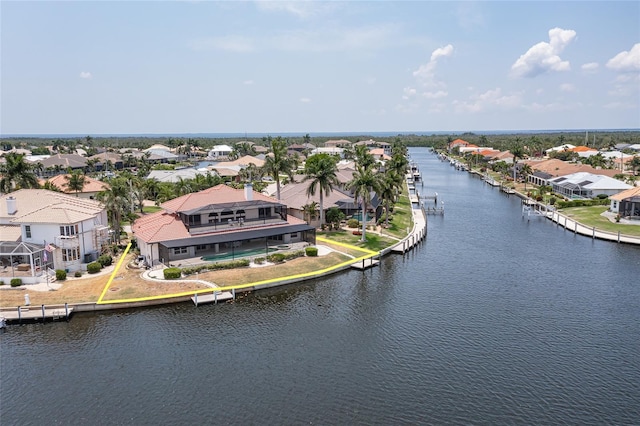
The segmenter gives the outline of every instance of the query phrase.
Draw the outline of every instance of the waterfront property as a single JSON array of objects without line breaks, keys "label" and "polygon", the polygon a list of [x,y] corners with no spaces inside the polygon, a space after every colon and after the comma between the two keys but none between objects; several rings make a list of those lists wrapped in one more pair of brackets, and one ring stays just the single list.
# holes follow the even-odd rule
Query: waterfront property
[{"label": "waterfront property", "polygon": [[622,217],[637,219],[640,219],[640,187],[634,187],[609,197],[611,202],[610,209],[613,213],[617,213]]},{"label": "waterfront property", "polygon": [[549,183],[552,187],[554,192],[570,198],[594,198],[602,194],[609,196],[631,188],[632,186],[616,179],[611,178],[607,176],[585,172],[579,172],[572,174],[549,179]]},{"label": "waterfront property", "polygon": [[109,239],[106,210],[99,202],[52,191],[37,189],[22,189],[0,197],[0,225],[2,229],[0,260],[3,270],[7,275],[24,277],[23,282],[39,282],[47,267],[72,271],[81,270],[83,265],[96,259]]},{"label": "waterfront property", "polygon": [[132,228],[141,254],[149,265],[202,256],[211,256],[228,252],[233,253],[237,248],[260,247],[268,248],[269,244],[278,245],[305,241],[315,245],[315,229],[299,219],[287,214],[287,206],[273,198],[253,191],[252,186],[248,183],[243,190],[220,185],[168,201],[161,205],[162,211],[145,216],[135,221]]}]

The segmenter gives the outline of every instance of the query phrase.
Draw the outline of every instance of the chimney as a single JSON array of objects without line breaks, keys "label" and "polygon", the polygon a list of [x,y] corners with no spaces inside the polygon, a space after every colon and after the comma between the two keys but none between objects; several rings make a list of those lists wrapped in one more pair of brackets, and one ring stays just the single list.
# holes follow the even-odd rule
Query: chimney
[{"label": "chimney", "polygon": [[250,183],[246,183],[244,186],[244,190],[245,200],[249,201],[253,200],[253,193],[252,184]]},{"label": "chimney", "polygon": [[17,211],[17,200],[13,197],[11,196],[6,198],[7,208],[7,213],[10,215],[14,215]]}]

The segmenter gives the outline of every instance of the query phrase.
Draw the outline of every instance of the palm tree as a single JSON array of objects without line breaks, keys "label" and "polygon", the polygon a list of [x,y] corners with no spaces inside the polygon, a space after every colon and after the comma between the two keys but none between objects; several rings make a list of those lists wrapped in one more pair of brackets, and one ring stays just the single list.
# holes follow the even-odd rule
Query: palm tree
[{"label": "palm tree", "polygon": [[122,228],[121,224],[122,218],[128,209],[130,200],[129,197],[129,187],[125,179],[118,177],[111,180],[110,184],[110,188],[100,192],[97,195],[97,199],[104,204],[115,236],[115,240],[118,245],[120,242],[120,235]]},{"label": "palm tree", "polygon": [[280,174],[286,174],[293,181],[293,171],[297,165],[295,158],[288,156],[286,143],[280,136],[272,140],[271,145],[272,152],[265,159],[263,167],[264,172],[271,177],[276,183],[277,195],[277,199],[280,200]]},{"label": "palm tree", "polygon": [[368,208],[368,204],[371,199],[372,193],[379,190],[379,179],[372,167],[363,167],[358,165],[351,181],[347,184],[347,188],[353,191],[355,199],[360,199],[362,210],[362,236],[361,241],[366,243],[366,215]]},{"label": "palm tree", "polygon": [[386,174],[380,175],[379,182],[380,183],[379,194],[380,198],[385,202],[385,225],[387,228],[389,224],[390,204],[397,202],[398,190],[402,184],[402,180],[399,181],[395,172],[389,170]]},{"label": "palm tree", "polygon": [[78,197],[78,193],[83,190],[84,186],[90,182],[86,178],[86,176],[79,171],[75,170],[70,175],[66,175],[65,178],[67,182],[67,186],[69,190],[75,191],[76,197]]},{"label": "palm tree", "polygon": [[310,203],[303,206],[302,205],[303,214],[305,218],[308,218],[308,222],[306,223],[310,223],[315,217],[315,215],[318,209],[318,203],[314,201]]},{"label": "palm tree", "polygon": [[374,164],[375,164],[375,158],[370,153],[368,149],[365,145],[356,145],[354,151],[354,157],[356,164],[364,168],[368,168]]},{"label": "palm tree", "polygon": [[324,195],[329,195],[335,186],[339,185],[337,175],[337,165],[334,157],[326,153],[314,154],[306,160],[305,167],[305,176],[304,181],[310,181],[307,191],[307,196],[314,196],[317,188],[319,189],[320,225],[324,226],[324,208],[323,201]]},{"label": "palm tree", "polygon": [[0,165],[0,192],[5,193],[11,192],[15,189],[28,188],[38,188],[39,186],[38,180],[34,171],[34,166],[24,160],[24,154],[9,153],[5,155],[5,163]]},{"label": "palm tree", "polygon": [[524,164],[521,168],[520,173],[523,177],[524,181],[524,188],[526,192],[528,177],[534,172],[529,164]]},{"label": "palm tree", "polygon": [[510,151],[513,157],[513,175],[514,185],[516,180],[517,167],[517,163],[518,159],[522,159],[525,155],[525,151],[523,147],[519,144],[521,140],[519,137],[516,137],[516,145],[512,146],[510,149]]}]

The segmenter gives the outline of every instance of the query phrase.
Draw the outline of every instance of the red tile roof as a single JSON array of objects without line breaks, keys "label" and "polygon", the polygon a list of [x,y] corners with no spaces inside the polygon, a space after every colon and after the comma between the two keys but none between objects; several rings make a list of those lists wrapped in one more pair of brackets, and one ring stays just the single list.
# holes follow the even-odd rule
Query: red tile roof
[{"label": "red tile roof", "polygon": [[[221,184],[198,192],[185,195],[166,202],[160,206],[168,212],[173,212],[188,211],[212,204],[220,204],[247,201],[244,193],[244,189],[235,189],[223,184]],[[253,200],[259,200],[276,203],[278,202],[275,198],[269,197],[253,190]]]}]

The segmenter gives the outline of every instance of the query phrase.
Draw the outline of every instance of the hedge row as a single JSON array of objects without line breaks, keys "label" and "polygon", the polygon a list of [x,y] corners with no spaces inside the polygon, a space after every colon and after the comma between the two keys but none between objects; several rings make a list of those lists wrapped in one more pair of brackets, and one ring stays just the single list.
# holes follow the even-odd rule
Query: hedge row
[{"label": "hedge row", "polygon": [[191,275],[200,272],[208,270],[208,271],[228,269],[232,269],[236,268],[249,266],[249,259],[240,259],[237,260],[207,264],[200,265],[182,268],[181,270],[184,275]]},{"label": "hedge row", "polygon": [[580,200],[562,201],[558,201],[555,203],[556,207],[561,209],[565,208],[576,207],[595,206],[602,205],[609,205],[610,201],[607,199],[591,199],[587,200]]}]

